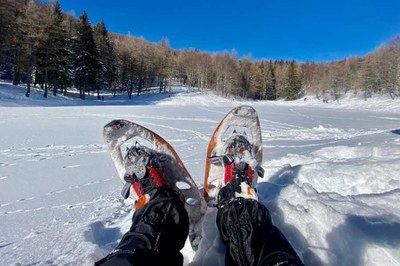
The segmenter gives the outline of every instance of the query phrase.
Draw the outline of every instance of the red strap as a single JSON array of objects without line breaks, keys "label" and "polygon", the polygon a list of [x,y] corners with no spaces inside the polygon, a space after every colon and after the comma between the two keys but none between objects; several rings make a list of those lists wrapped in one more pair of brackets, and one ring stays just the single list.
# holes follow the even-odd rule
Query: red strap
[{"label": "red strap", "polygon": [[154,168],[147,166],[149,173],[152,177],[153,178],[153,182],[159,187],[162,187],[166,182],[164,178],[164,174],[162,170],[159,168]]},{"label": "red strap", "polygon": [[252,185],[252,184],[254,173],[253,169],[249,166],[251,165],[248,165],[247,174],[247,176],[249,180],[251,185]]},{"label": "red strap", "polygon": [[140,187],[139,183],[135,181],[135,182],[132,183],[132,186],[134,190],[139,197],[143,194],[140,188]]},{"label": "red strap", "polygon": [[225,184],[227,184],[232,180],[235,175],[235,165],[233,162],[232,164],[226,165],[225,168],[225,173],[224,180]]}]

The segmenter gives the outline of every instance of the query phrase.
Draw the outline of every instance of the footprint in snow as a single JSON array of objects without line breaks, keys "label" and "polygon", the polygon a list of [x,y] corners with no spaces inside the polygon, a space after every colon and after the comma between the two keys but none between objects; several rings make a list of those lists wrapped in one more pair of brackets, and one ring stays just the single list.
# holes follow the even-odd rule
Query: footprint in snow
[{"label": "footprint in snow", "polygon": [[[0,241],[0,249],[8,246],[14,244],[14,242],[6,243],[4,242],[6,241]],[[6,244],[3,244],[4,243]]]},{"label": "footprint in snow", "polygon": [[79,165],[70,165],[66,166],[61,167],[64,169],[71,168],[76,168],[81,166]]},{"label": "footprint in snow", "polygon": [[40,234],[43,233],[39,231],[37,232],[32,232],[25,237],[24,238],[24,239],[28,239],[36,237]]},{"label": "footprint in snow", "polygon": [[30,200],[35,199],[35,197],[31,197],[27,198],[23,198],[16,201],[17,202],[29,201]]},{"label": "footprint in snow", "polygon": [[106,228],[102,222],[97,221],[89,225],[89,229],[84,232],[84,236],[86,240],[87,241],[97,245],[101,247],[106,246],[115,242],[122,237],[120,230],[117,228],[107,227]]},{"label": "footprint in snow", "polygon": [[15,163],[1,162],[0,161],[0,166],[12,166],[17,165]]}]

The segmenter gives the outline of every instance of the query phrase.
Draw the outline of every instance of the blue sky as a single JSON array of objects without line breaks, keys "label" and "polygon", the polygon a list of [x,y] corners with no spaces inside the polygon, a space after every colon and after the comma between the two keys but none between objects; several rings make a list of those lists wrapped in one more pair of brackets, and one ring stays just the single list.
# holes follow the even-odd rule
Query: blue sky
[{"label": "blue sky", "polygon": [[64,11],[73,11],[78,18],[85,9],[92,23],[96,23],[103,19],[109,31],[143,37],[152,42],[158,42],[163,36],[168,38],[172,48],[178,49],[191,47],[210,52],[236,49],[239,56],[251,54],[253,59],[278,59],[321,62],[341,59],[351,56],[363,56],[396,34],[400,34],[400,0],[266,0],[262,1],[248,0],[241,1],[231,0],[144,0],[140,1],[132,0],[59,0]]}]

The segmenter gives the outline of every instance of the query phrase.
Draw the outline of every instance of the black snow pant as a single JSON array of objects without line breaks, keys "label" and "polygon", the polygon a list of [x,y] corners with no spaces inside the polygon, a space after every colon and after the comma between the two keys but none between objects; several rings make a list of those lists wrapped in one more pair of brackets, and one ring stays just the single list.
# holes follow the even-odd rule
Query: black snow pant
[{"label": "black snow pant", "polygon": [[[188,215],[184,207],[184,203],[177,193],[169,189],[161,188],[156,193],[152,200],[134,213],[130,230],[123,237],[116,249],[106,257],[99,261],[94,265],[166,265],[170,266],[183,264],[183,258],[180,252],[184,245],[188,234],[189,222]],[[296,253],[281,232],[273,225],[267,208],[254,200],[241,198],[236,198],[217,212],[217,226],[226,245],[226,265],[269,265],[273,266],[290,265],[303,265]]]},{"label": "black snow pant", "polygon": [[184,202],[178,193],[170,189],[162,187],[157,189],[151,200],[134,213],[130,230],[124,235],[119,244],[108,256],[94,264],[107,266],[116,265],[124,266],[129,265],[183,265],[183,257],[180,251],[184,246],[189,230],[189,218],[184,206]]},{"label": "black snow pant", "polygon": [[227,248],[225,258],[225,265],[234,266],[232,265],[248,266],[259,266],[304,265],[288,241],[284,236],[272,223],[268,209],[257,201],[255,200],[238,197],[220,209],[217,214],[217,226],[221,236]]}]

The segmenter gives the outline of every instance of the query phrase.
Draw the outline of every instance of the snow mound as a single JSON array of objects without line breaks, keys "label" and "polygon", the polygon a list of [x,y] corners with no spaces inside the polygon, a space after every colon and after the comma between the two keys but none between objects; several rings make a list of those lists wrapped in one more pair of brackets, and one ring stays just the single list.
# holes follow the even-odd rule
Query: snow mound
[{"label": "snow mound", "polygon": [[377,111],[396,112],[400,112],[400,98],[393,99],[386,95],[382,95],[376,94],[366,100],[360,96],[354,96],[350,94],[347,94],[335,101],[334,100],[330,100],[325,104],[322,99],[318,99],[314,96],[306,96],[300,99],[291,102],[287,102],[280,100],[275,103],[279,104],[297,106],[314,106],[326,108],[338,108],[352,110],[368,110]]}]

